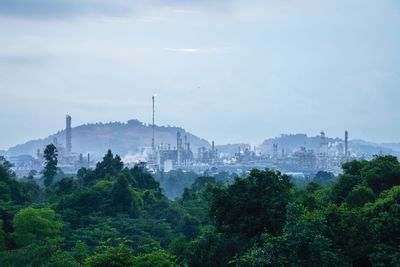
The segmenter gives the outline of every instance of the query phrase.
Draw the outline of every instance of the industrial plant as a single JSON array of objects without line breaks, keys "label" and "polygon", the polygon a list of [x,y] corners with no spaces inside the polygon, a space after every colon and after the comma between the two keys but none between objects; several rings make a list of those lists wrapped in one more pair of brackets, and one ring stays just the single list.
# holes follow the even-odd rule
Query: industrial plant
[{"label": "industrial plant", "polygon": [[152,100],[152,148],[147,160],[147,167],[154,172],[161,171],[166,172],[179,169],[189,171],[203,172],[212,169],[216,171],[224,171],[240,173],[248,171],[254,168],[274,168],[286,172],[312,174],[320,170],[329,171],[338,174],[341,170],[341,164],[353,158],[357,158],[357,155],[350,155],[349,146],[348,131],[346,130],[344,134],[344,142],[328,143],[324,130],[319,135],[320,140],[318,149],[315,150],[302,146],[295,150],[287,151],[284,147],[280,148],[278,144],[272,144],[273,154],[268,154],[258,151],[257,146],[251,147],[252,146],[239,147],[237,152],[233,154],[227,154],[219,153],[215,146],[215,142],[213,140],[210,147],[199,147],[194,155],[186,136],[182,137],[180,132],[176,132],[176,142],[174,145],[162,143],[157,144],[157,134],[155,131],[155,98],[153,95]]},{"label": "industrial plant", "polygon": [[[224,144],[217,146],[214,141],[206,142],[202,145],[193,146],[189,140],[187,131],[177,129],[175,141],[167,140],[156,130],[160,127],[155,125],[155,96],[152,96],[152,124],[145,127],[151,127],[151,144],[138,146],[134,152],[143,155],[136,163],[141,162],[152,172],[167,172],[174,170],[193,171],[199,173],[211,170],[215,172],[245,173],[254,168],[264,169],[269,168],[277,169],[283,172],[311,175],[321,170],[328,171],[336,174],[341,172],[341,165],[346,161],[368,157],[364,154],[356,153],[349,144],[349,132],[346,130],[342,139],[327,138],[325,132],[321,131],[317,137],[313,137],[313,144],[304,144],[297,147],[289,147],[276,138],[269,142],[258,146],[242,145],[236,146],[235,151],[226,151]],[[81,148],[73,145],[74,139],[71,115],[65,115],[65,129],[53,137],[52,144],[56,147],[58,155],[58,167],[64,174],[75,174],[81,168],[89,168],[94,167],[97,161],[102,160],[100,156],[95,157]],[[13,170],[20,176],[27,176],[33,173],[40,174],[44,165],[43,153],[45,145],[37,147],[36,156],[24,154],[17,156],[9,156],[8,160],[14,165]],[[65,138],[64,142],[60,142],[56,136]],[[130,165],[136,162],[125,162]],[[128,122],[135,124],[140,122]],[[125,155],[120,155],[123,159]]]}]

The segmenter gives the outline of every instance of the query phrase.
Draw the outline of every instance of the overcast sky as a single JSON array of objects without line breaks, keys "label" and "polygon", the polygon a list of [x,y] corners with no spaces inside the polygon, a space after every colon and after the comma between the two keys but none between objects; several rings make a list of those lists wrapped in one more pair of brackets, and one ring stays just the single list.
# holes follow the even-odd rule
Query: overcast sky
[{"label": "overcast sky", "polygon": [[73,126],[91,122],[126,121],[133,118],[146,122],[151,122],[151,95],[157,93],[156,124],[180,126],[197,135],[218,143],[249,142],[255,144],[281,133],[305,133],[316,136],[323,129],[328,136],[342,136],[345,129],[349,130],[351,138],[360,138],[372,141],[400,142],[400,0],[334,0],[330,1],[310,0],[190,0],[0,0],[0,150],[31,139],[45,137],[64,127],[65,114],[72,114]]}]

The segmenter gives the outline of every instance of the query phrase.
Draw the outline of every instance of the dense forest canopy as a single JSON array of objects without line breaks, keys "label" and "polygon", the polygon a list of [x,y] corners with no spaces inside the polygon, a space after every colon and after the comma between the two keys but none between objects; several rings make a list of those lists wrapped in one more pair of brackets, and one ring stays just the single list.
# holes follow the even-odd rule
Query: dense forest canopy
[{"label": "dense forest canopy", "polygon": [[[335,179],[331,174],[321,172],[306,187],[299,187],[292,183],[290,177],[275,170],[253,170],[246,177],[217,176],[197,176],[180,172],[160,175],[156,179],[140,165],[130,168],[125,167],[118,156],[109,151],[94,169],[81,169],[75,177],[66,177],[55,170],[57,156],[49,146],[47,163],[42,182],[38,183],[31,177],[19,179],[12,173],[10,163],[0,157],[0,266],[346,266],[400,266],[400,164],[395,156],[376,156],[372,161],[353,161],[343,164],[343,173]],[[163,192],[159,183],[169,185],[169,192]]]}]

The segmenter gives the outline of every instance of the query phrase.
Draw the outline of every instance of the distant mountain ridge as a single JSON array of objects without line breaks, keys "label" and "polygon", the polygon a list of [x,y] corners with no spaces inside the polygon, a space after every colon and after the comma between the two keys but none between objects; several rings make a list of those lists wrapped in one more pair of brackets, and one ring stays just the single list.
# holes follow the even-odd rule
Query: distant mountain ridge
[{"label": "distant mountain ridge", "polygon": [[[134,119],[124,123],[120,122],[98,123],[94,123],[77,126],[72,128],[72,151],[76,153],[89,153],[95,157],[102,157],[108,149],[122,156],[140,153],[151,147],[151,143],[152,129],[151,125],[143,123]],[[303,146],[309,149],[318,150],[320,143],[320,135],[308,136],[305,134],[283,134],[278,137],[265,139],[261,144],[257,146],[257,150],[265,154],[273,154],[273,144],[278,144],[278,151],[280,154],[283,148],[286,153],[290,153],[300,149]],[[186,131],[182,127],[166,126],[161,126],[155,125],[155,132],[156,145],[162,144],[170,144],[172,150],[176,145],[176,133],[180,131],[182,138],[186,135],[191,145],[192,151],[197,154],[197,148],[202,147],[210,148],[210,143],[206,140]],[[360,156],[370,157],[377,154],[390,154],[400,157],[400,143],[375,143],[354,139],[349,141],[349,147],[350,151]],[[55,136],[58,142],[65,147],[65,130],[60,131],[45,138],[33,140],[12,147],[6,151],[0,151],[0,155],[14,156],[26,154],[32,155],[36,155],[37,149],[43,150],[46,145],[52,142]],[[215,146],[219,153],[233,156],[240,149],[248,148],[251,145],[244,143],[238,144],[219,144]],[[343,139],[337,138],[326,137],[326,142],[340,146],[343,146]]]},{"label": "distant mountain ridge", "polygon": [[[278,152],[281,153],[282,148],[286,153],[290,153],[294,151],[298,150],[303,146],[307,148],[315,151],[319,150],[321,139],[319,135],[310,137],[305,134],[282,134],[281,136],[267,139],[258,147],[262,153],[271,154],[273,153],[273,144],[278,144]],[[400,157],[400,143],[377,143],[369,142],[357,139],[349,140],[349,150],[354,153],[360,156],[370,157],[374,155],[381,154],[391,154]],[[344,140],[340,138],[325,137],[326,142],[340,146],[343,146]]]},{"label": "distant mountain ridge", "polygon": [[[116,122],[87,124],[78,126],[72,128],[72,151],[78,153],[90,153],[96,157],[100,157],[105,154],[108,149],[122,156],[141,152],[146,148],[151,148],[152,131],[152,127],[137,120],[130,120],[126,123]],[[163,143],[170,144],[173,149],[176,145],[176,136],[177,132],[181,133],[182,138],[186,135],[188,141],[193,149],[204,146],[208,148],[210,146],[209,142],[184,130],[183,128],[170,126],[159,126],[155,125],[155,133],[156,145]],[[52,143],[54,137],[57,138],[57,142],[61,144],[65,147],[65,130],[62,130],[43,139],[32,140],[12,147],[5,152],[9,156],[13,156],[25,154],[36,155],[37,149],[43,149],[47,144]]]}]

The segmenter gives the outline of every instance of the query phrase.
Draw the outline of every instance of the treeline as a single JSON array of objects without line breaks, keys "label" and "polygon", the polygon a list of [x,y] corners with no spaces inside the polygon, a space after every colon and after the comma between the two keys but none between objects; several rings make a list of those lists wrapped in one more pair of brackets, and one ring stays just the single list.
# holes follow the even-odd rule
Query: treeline
[{"label": "treeline", "polygon": [[[197,177],[190,187],[186,187],[180,197],[173,201],[164,196],[159,183],[140,166],[125,168],[120,159],[109,151],[95,169],[81,169],[76,177],[64,177],[60,179],[47,179],[46,187],[40,187],[32,180],[17,180],[10,170],[10,165],[3,159],[0,164],[0,266],[226,266],[400,266],[400,165],[396,157],[379,155],[370,161],[351,161],[343,165],[343,173],[332,183],[333,177],[326,175],[327,182],[321,176],[301,189],[292,183],[290,177],[275,170],[254,170],[245,178],[236,178],[229,184],[223,183],[220,178],[205,176]],[[165,177],[158,177],[160,181],[167,182]]]}]

